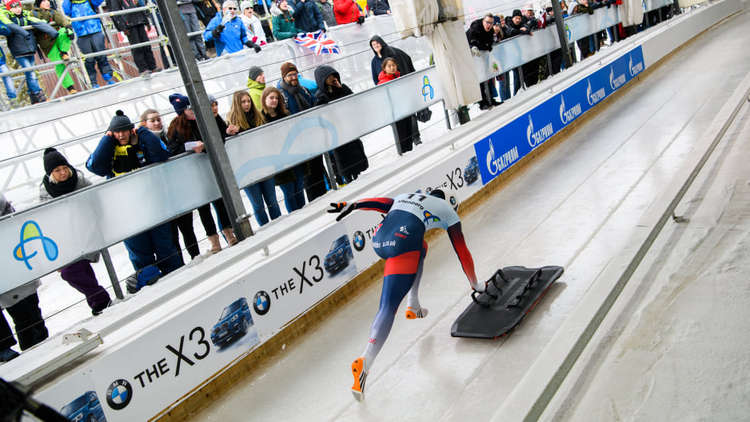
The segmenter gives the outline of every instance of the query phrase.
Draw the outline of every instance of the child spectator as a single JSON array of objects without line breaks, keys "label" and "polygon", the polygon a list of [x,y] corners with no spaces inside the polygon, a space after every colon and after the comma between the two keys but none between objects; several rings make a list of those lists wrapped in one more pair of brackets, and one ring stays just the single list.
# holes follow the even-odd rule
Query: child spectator
[{"label": "child spectator", "polygon": [[[342,185],[350,183],[357,178],[359,174],[367,169],[369,165],[362,141],[359,138],[335,148],[331,154],[336,172],[337,183]],[[347,85],[341,83],[339,74],[333,67],[326,65],[322,65],[316,69],[315,76],[318,89],[316,93],[316,105],[326,104],[330,102],[344,97],[354,93]]]},{"label": "child spectator", "polygon": [[[10,348],[17,343],[2,311],[3,307],[13,319],[19,346],[22,351],[27,349],[41,342],[48,337],[48,332],[43,320],[36,291],[41,282],[37,279],[15,288],[4,293],[0,294],[0,362],[7,362],[20,355]],[[0,193],[0,216],[12,214],[15,210],[2,193]]]},{"label": "child spectator", "polygon": [[[395,122],[400,152],[401,154],[412,150],[415,137],[419,136],[418,128],[415,132],[417,126],[416,117],[412,115]],[[388,57],[383,61],[382,70],[378,78],[378,84],[382,84],[396,79],[401,76],[396,59]]]},{"label": "child spectator", "polygon": [[255,15],[253,2],[249,0],[243,0],[241,3],[241,7],[242,15],[240,16],[248,32],[248,39],[261,47],[267,43],[266,36],[260,19]]},{"label": "child spectator", "polygon": [[[135,130],[132,121],[119,109],[112,120],[106,133],[86,162],[87,169],[97,175],[109,178],[120,176],[147,165],[168,160],[169,156],[164,144],[144,126]],[[126,280],[128,292],[135,293],[145,286],[153,284],[158,281],[159,277],[168,274],[183,265],[179,251],[173,244],[170,223],[165,223],[126,239],[124,243],[136,273]]]},{"label": "child spectator", "polygon": [[[177,0],[177,4],[179,12],[187,33],[196,32],[201,30],[196,7],[193,0]],[[206,48],[202,36],[198,34],[189,37],[190,47],[195,59],[199,61],[206,60],[209,58],[206,52]],[[163,63],[167,63],[165,59]]]},{"label": "child spectator", "polygon": [[[34,66],[34,57],[37,45],[33,30],[29,32],[21,27],[29,25],[53,39],[57,38],[58,34],[50,25],[40,19],[33,17],[30,11],[23,10],[20,0],[5,0],[5,6],[7,10],[0,11],[0,35],[4,35],[7,39],[7,44],[17,63],[23,68],[28,68]],[[35,71],[24,72],[32,105],[47,100],[39,84]]]},{"label": "child spectator", "polygon": [[[169,96],[169,100],[178,116],[170,122],[167,133],[169,154],[173,156],[186,152],[188,144],[193,152],[198,153],[204,152],[204,144],[192,109],[188,97],[176,93]],[[221,250],[218,234],[209,203],[198,208],[199,216],[211,246],[210,253],[216,253]],[[212,202],[214,206],[227,243],[231,246],[237,243],[223,200],[221,198]],[[188,223],[186,215],[178,218],[178,226],[182,235],[187,247],[196,236],[192,232],[192,215]]]},{"label": "child spectator", "polygon": [[[113,16],[112,19],[117,30],[126,33],[130,46],[150,41],[145,28],[149,23],[147,11],[143,11],[126,14]],[[156,64],[151,44],[150,45],[130,49],[132,57],[141,76],[148,76],[156,70]],[[146,6],[143,0],[107,0],[108,10],[113,11],[132,9]]]},{"label": "child spectator", "polygon": [[334,11],[336,18],[336,20],[339,25],[356,22],[360,24],[364,23],[364,15],[359,6],[352,0],[334,0]]},{"label": "child spectator", "polygon": [[[42,202],[64,195],[91,185],[82,172],[72,167],[63,155],[53,148],[47,148],[44,152],[43,158],[45,173],[40,188],[40,198]],[[100,254],[97,252],[86,256],[80,260],[64,267],[60,271],[61,277],[71,286],[84,295],[93,315],[98,315],[111,304],[111,299],[107,292],[98,282],[90,262],[97,262]]]},{"label": "child spectator", "polygon": [[[75,38],[75,34],[72,29],[71,22],[63,13],[51,7],[50,0],[35,0],[34,7],[32,12],[34,17],[46,22],[58,32],[58,36],[54,38],[45,33],[41,33],[38,38],[38,42],[42,52],[52,61],[69,60],[69,52],[71,44],[71,40]],[[78,91],[74,88],[74,82],[68,70],[63,78],[62,85],[71,95]],[[58,78],[61,77],[66,68],[65,64],[57,64],[55,70]]]},{"label": "child spectator", "polygon": [[[3,76],[2,79],[5,87],[6,95],[10,102],[11,108],[15,107],[17,104],[17,91],[14,84],[12,77],[8,76]],[[0,47],[0,73],[9,72],[10,70],[6,62],[6,57],[4,51]]]},{"label": "child spectator", "polygon": [[280,40],[294,38],[298,33],[302,32],[295,25],[295,20],[293,14],[293,9],[288,5],[287,0],[276,0],[271,9],[272,19],[273,35],[276,40]]},{"label": "child spectator", "polygon": [[[81,21],[74,21],[72,25],[77,37],[77,45],[83,54],[87,55],[105,50],[105,39],[102,29],[102,24],[100,18],[94,18]],[[98,88],[96,67],[97,65],[104,81],[108,84],[114,84],[112,69],[105,55],[101,55],[94,57],[86,57],[85,62],[86,70],[93,88]],[[103,2],[103,0],[89,0],[85,1],[75,0],[63,0],[63,11],[68,17],[75,18],[96,15],[99,7]]]},{"label": "child spectator", "polygon": [[[305,203],[304,188],[304,181],[306,166],[304,162],[274,175],[275,182],[281,189],[284,195],[285,206],[288,213],[292,212],[303,207]],[[267,123],[282,119],[290,115],[286,107],[283,95],[280,90],[274,87],[267,87],[264,91],[261,99],[262,103],[262,116]]]},{"label": "child spectator", "polygon": [[229,54],[237,52],[242,50],[243,46],[254,49],[256,53],[261,52],[261,47],[249,39],[243,21],[237,14],[238,9],[237,4],[234,0],[226,0],[222,6],[222,13],[217,13],[205,29],[203,38],[207,41],[213,41],[215,45],[217,57],[225,53]]},{"label": "child spectator", "polygon": [[256,109],[261,111],[262,107],[261,97],[266,86],[266,82],[263,70],[257,66],[252,66],[249,70],[247,84],[248,91]]},{"label": "child spectator", "polygon": [[301,32],[315,32],[319,30],[325,31],[326,29],[321,13],[314,0],[297,0],[294,13],[295,25]]},{"label": "child spectator", "polygon": [[332,0],[313,0],[317,2],[318,9],[319,9],[323,20],[329,29],[337,25],[336,19],[333,7]]},{"label": "child spectator", "polygon": [[[315,105],[315,99],[308,89],[303,86],[299,79],[299,73],[297,68],[293,63],[287,62],[281,65],[281,73],[282,77],[277,86],[283,94],[287,107],[291,114],[295,114],[301,111],[311,108]],[[304,184],[308,201],[312,201],[321,196],[327,192],[326,182],[328,178],[323,162],[322,156],[318,156],[311,159],[306,162],[306,172]]]},{"label": "child spectator", "polygon": [[[261,227],[269,222],[269,214],[271,220],[278,218],[281,213],[276,195],[274,178],[270,177],[246,187],[244,191],[251,203],[256,220]],[[250,96],[247,91],[242,90],[234,93],[232,100],[232,105],[227,118],[228,123],[238,127],[241,132],[257,127],[265,123],[262,114],[255,106]],[[265,205],[268,207],[268,213],[266,213]]]}]

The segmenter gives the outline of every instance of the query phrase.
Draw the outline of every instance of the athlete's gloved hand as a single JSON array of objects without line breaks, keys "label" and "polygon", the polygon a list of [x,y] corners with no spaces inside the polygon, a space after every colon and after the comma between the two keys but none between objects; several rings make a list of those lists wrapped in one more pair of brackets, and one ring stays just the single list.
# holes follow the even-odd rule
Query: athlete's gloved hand
[{"label": "athlete's gloved hand", "polygon": [[347,202],[343,201],[345,202],[330,203],[331,209],[327,210],[328,213],[341,213],[336,217],[336,221],[339,221],[352,212],[355,208],[355,204],[352,204],[347,207]]}]

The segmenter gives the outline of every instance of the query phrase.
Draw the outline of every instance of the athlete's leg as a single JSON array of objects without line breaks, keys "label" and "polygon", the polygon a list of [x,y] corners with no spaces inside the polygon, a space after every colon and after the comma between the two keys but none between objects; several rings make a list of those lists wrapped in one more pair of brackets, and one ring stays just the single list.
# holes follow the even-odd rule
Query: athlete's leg
[{"label": "athlete's leg", "polygon": [[417,272],[411,288],[408,294],[407,302],[406,319],[412,319],[423,318],[427,316],[427,309],[420,306],[418,295],[419,286],[422,274],[424,261],[427,253],[428,247],[427,243],[423,241],[423,244]]}]

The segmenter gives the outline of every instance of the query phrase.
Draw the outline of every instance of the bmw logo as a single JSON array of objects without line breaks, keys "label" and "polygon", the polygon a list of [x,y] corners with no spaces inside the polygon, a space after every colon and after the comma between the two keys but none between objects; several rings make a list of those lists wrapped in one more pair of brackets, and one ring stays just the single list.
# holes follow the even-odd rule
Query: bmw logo
[{"label": "bmw logo", "polygon": [[261,290],[256,293],[253,303],[253,307],[255,311],[258,315],[265,315],[270,309],[271,302],[270,297],[267,292]]},{"label": "bmw logo", "polygon": [[126,407],[130,402],[133,395],[133,391],[132,387],[128,381],[123,379],[119,379],[110,384],[107,390],[106,397],[106,401],[111,408],[115,410],[120,410]]},{"label": "bmw logo", "polygon": [[365,238],[364,233],[360,231],[356,231],[353,235],[353,245],[356,251],[361,251],[364,249],[365,245]]}]

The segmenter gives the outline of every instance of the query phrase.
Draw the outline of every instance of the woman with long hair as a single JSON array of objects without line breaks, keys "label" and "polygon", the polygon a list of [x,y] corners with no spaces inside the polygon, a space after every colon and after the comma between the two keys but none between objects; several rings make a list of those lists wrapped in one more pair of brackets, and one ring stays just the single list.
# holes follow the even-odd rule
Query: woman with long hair
[{"label": "woman with long hair", "polygon": [[[253,184],[245,188],[244,191],[250,200],[256,220],[261,227],[269,222],[269,214],[271,220],[278,218],[281,213],[276,195],[274,178],[273,176]],[[257,110],[248,91],[241,90],[234,93],[232,99],[232,103],[229,114],[227,116],[227,123],[238,127],[240,133],[247,130],[257,127],[265,123],[261,112]],[[268,213],[266,213],[266,205],[268,209]]]},{"label": "woman with long hair", "polygon": [[[170,95],[169,99],[178,115],[170,123],[167,133],[169,151],[172,156],[184,153],[188,147],[197,153],[204,152],[204,147],[201,135],[187,96],[176,93]],[[210,205],[206,204],[198,208],[199,216],[211,244],[211,252],[215,253],[221,250],[218,233],[210,209]],[[225,206],[221,198],[212,202],[216,211],[226,241],[231,246],[237,243]],[[183,234],[188,229],[186,220],[182,226],[178,223],[184,238],[189,238]],[[192,229],[192,217],[190,223]]]}]

